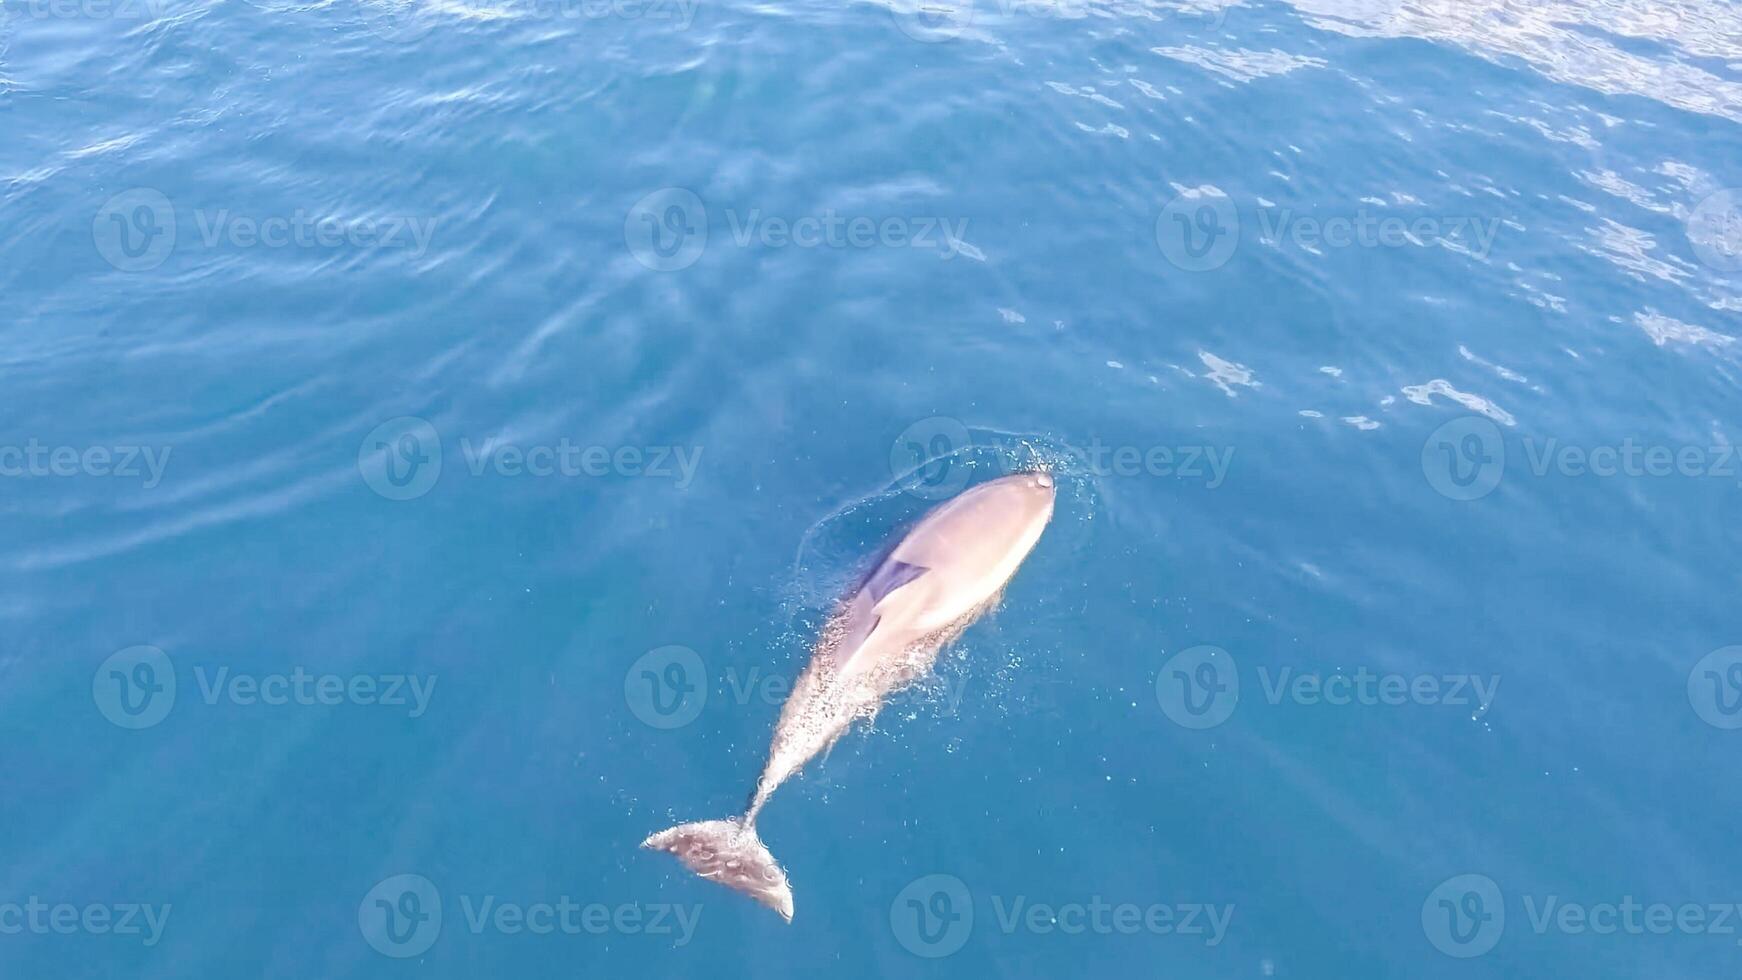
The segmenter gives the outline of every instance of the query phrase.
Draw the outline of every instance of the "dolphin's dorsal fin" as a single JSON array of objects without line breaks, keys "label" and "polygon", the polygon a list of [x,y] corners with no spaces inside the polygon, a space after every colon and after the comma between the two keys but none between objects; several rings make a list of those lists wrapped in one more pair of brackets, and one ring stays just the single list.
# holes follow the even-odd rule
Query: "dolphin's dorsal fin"
[{"label": "dolphin's dorsal fin", "polygon": [[889,559],[880,565],[867,580],[864,587],[868,591],[871,604],[874,607],[894,591],[925,574],[929,569],[925,567],[911,564],[894,559]]}]

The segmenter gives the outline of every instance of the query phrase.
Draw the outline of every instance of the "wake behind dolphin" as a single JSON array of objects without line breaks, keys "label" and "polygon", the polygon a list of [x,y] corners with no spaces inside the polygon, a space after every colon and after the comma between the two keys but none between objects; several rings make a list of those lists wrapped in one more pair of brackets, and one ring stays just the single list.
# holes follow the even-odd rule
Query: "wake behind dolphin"
[{"label": "wake behind dolphin", "polygon": [[1050,472],[1024,472],[983,483],[932,509],[885,553],[845,597],[820,634],[811,659],[797,681],[777,721],[768,758],[746,812],[741,817],[683,824],[649,836],[641,846],[671,852],[699,876],[741,891],[792,921],[794,905],[786,873],[756,834],[755,819],[777,787],[836,741],[855,720],[873,718],[886,697],[929,673],[943,648],[1000,599],[1003,589],[1040,538],[1053,513],[1055,490]]}]

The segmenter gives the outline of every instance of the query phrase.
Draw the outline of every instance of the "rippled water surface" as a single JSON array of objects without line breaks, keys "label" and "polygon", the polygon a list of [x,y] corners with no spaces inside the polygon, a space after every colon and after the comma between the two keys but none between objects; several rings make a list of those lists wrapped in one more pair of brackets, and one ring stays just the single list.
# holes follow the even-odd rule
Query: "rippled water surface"
[{"label": "rippled water surface", "polygon": [[[1742,731],[1737,505],[1742,499],[1742,9],[1726,0],[1294,0],[1284,3],[553,0],[3,0],[0,77],[0,974],[36,978],[756,976],[1724,977],[1742,957],[1736,766]],[[756,778],[780,702],[834,596],[889,533],[970,482],[1040,464],[1059,476],[1058,515],[993,616],[970,630],[937,671],[780,792],[759,825],[795,885],[793,925],[635,845],[654,829],[737,812]]]}]

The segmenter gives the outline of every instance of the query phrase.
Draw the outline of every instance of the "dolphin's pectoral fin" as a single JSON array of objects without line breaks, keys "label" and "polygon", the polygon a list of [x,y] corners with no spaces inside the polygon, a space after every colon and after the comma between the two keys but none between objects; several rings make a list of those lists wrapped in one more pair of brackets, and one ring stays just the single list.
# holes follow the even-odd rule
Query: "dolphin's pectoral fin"
[{"label": "dolphin's pectoral fin", "polygon": [[868,592],[873,607],[894,591],[924,575],[929,569],[923,566],[914,565],[891,558],[879,566],[867,580],[864,587]]},{"label": "dolphin's pectoral fin", "polygon": [[835,616],[841,630],[827,644],[839,664],[846,664],[856,656],[875,633],[883,619],[878,606],[894,593],[925,575],[931,569],[887,557],[878,563]]},{"label": "dolphin's pectoral fin", "polygon": [[916,580],[929,571],[928,567],[910,564],[892,558],[881,563],[862,585],[870,607],[869,620],[858,640],[858,647],[874,635],[883,617],[874,610],[887,597],[902,587]]}]

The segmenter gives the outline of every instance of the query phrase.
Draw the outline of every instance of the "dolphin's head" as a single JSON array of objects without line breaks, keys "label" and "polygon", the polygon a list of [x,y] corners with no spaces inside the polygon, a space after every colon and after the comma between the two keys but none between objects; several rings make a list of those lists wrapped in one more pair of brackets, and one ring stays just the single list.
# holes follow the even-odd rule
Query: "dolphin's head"
[{"label": "dolphin's head", "polygon": [[1034,470],[1016,473],[987,482],[975,490],[1005,498],[1010,505],[1037,517],[1042,524],[1051,517],[1056,497],[1056,480],[1051,472],[1044,470]]},{"label": "dolphin's head", "polygon": [[1036,470],[1011,474],[981,483],[933,509],[910,530],[884,562],[893,586],[873,610],[890,622],[900,622],[922,635],[963,621],[999,593],[1038,541],[1053,515],[1056,492],[1054,475]]},{"label": "dolphin's head", "polygon": [[[973,562],[972,553],[985,549],[977,560],[1001,565],[1009,554],[1025,555],[1052,517],[1056,498],[1056,479],[1052,473],[1038,469],[1010,474],[979,484],[938,508],[916,531],[935,521],[935,531],[950,544],[951,549],[969,552],[968,559]],[[920,562],[934,568],[936,562]]]}]

